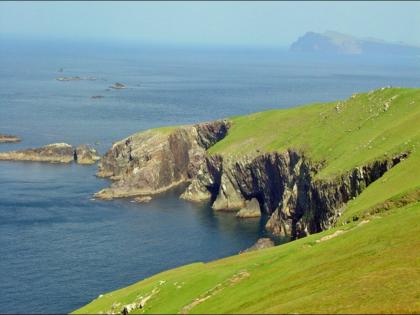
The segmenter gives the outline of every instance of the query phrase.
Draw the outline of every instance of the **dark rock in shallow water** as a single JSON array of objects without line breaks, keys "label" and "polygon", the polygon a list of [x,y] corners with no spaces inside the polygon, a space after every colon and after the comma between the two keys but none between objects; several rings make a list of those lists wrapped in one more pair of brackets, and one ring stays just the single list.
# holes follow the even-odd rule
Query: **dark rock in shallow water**
[{"label": "dark rock in shallow water", "polygon": [[118,82],[110,86],[110,88],[117,89],[124,89],[127,87],[123,84]]},{"label": "dark rock in shallow water", "polygon": [[21,139],[19,137],[11,135],[0,134],[0,143],[16,143],[21,141]]},{"label": "dark rock in shallow water", "polygon": [[23,150],[16,151],[2,152],[0,154],[0,160],[30,161],[44,162],[55,163],[71,163],[74,159],[74,150],[72,146],[68,144],[64,143],[53,143],[39,148]]},{"label": "dark rock in shallow water", "polygon": [[257,241],[254,245],[247,249],[241,252],[242,253],[250,252],[272,247],[275,246],[274,242],[269,238],[261,238],[257,240]]}]

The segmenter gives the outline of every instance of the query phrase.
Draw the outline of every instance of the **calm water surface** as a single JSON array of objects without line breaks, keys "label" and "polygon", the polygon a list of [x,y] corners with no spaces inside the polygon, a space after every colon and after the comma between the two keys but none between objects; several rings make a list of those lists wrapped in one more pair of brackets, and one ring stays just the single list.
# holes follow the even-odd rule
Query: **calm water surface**
[{"label": "calm water surface", "polygon": [[[16,134],[24,138],[22,143],[0,145],[0,150],[34,147],[54,142],[66,142],[76,145],[84,143],[93,144],[103,153],[117,140],[137,131],[164,125],[184,124],[275,108],[283,108],[306,103],[345,98],[358,91],[364,91],[387,85],[420,87],[418,60],[399,61],[347,59],[333,60],[319,58],[311,60],[279,51],[139,47],[62,45],[9,42],[0,49],[0,133]],[[181,188],[164,194],[145,205],[134,204],[128,200],[106,201],[92,200],[92,194],[109,184],[106,180],[95,178],[96,166],[52,165],[38,163],[0,162],[0,313],[36,313],[69,312],[85,304],[102,293],[119,288],[166,269],[197,261],[207,261],[237,253],[253,244],[258,238],[266,234],[263,227],[265,219],[237,220],[232,213],[215,213],[206,205],[192,204],[178,199]],[[96,76],[96,81],[58,82],[56,76]],[[109,85],[120,81],[129,87],[124,90],[108,90]],[[103,99],[90,99],[95,95],[103,95]],[[58,73],[58,68],[64,68],[64,73]]]}]

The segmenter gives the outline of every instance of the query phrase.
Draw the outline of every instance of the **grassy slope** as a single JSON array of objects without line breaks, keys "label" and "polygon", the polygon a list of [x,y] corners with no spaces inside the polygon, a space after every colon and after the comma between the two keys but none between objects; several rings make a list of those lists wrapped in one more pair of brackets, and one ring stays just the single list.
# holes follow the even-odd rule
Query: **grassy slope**
[{"label": "grassy slope", "polygon": [[[140,296],[147,296],[155,287],[161,290],[138,312],[157,313],[176,313],[199,297],[204,298],[207,292],[221,283],[220,290],[202,303],[190,309],[190,313],[248,313],[321,312],[325,313],[386,312],[407,313],[420,311],[420,240],[418,236],[420,229],[420,203],[415,203],[359,226],[355,222],[339,228],[348,232],[328,240],[317,243],[324,235],[332,234],[334,230],[327,231],[274,248],[235,256],[205,264],[194,264],[162,273],[131,286],[105,295],[76,312],[81,313],[93,313],[109,310],[114,302],[130,303]],[[249,276],[235,282],[234,275],[245,271]]]},{"label": "grassy slope", "polygon": [[[227,137],[209,149],[211,154],[239,155],[258,151],[282,151],[290,148],[303,149],[314,161],[326,161],[326,166],[318,176],[322,177],[341,173],[355,166],[362,165],[372,160],[399,152],[405,149],[410,150],[419,145],[419,135],[420,129],[417,124],[420,119],[420,89],[394,88],[356,95],[348,100],[322,104],[316,104],[284,110],[274,110],[233,118],[233,125]],[[385,103],[389,103],[389,109],[384,111]],[[335,110],[338,104],[339,110]]]},{"label": "grassy slope", "polygon": [[[411,155],[370,186],[359,196],[348,204],[338,226],[334,229],[274,248],[235,256],[206,264],[199,263],[168,271],[142,281],[129,287],[110,293],[79,310],[80,313],[95,313],[109,310],[115,301],[126,305],[142,295],[146,296],[156,287],[160,291],[147,302],[146,308],[136,312],[161,313],[175,313],[198,298],[210,297],[189,310],[194,313],[313,312],[363,312],[420,312],[420,204],[419,200],[420,182],[420,153],[417,149],[419,138],[420,89],[388,89],[370,94],[360,95],[340,104],[340,112],[335,111],[336,103],[314,105],[287,110],[271,111],[233,119],[234,125],[227,138],[212,148],[210,153],[233,154],[249,153],[256,148],[260,150],[282,150],[289,147],[302,148],[315,160],[324,160],[328,163],[320,176],[327,176],[344,171],[384,155],[410,150]],[[380,217],[369,215],[373,207],[380,210],[387,200],[398,200],[402,198],[410,203],[406,206],[390,203],[392,209],[387,212],[380,212]],[[359,226],[360,221],[342,225],[354,216],[369,218],[370,222]],[[346,232],[331,239],[317,243],[320,238],[333,233],[338,229]],[[383,111],[384,102],[397,94],[388,111]],[[161,280],[167,281],[160,285]]]}]

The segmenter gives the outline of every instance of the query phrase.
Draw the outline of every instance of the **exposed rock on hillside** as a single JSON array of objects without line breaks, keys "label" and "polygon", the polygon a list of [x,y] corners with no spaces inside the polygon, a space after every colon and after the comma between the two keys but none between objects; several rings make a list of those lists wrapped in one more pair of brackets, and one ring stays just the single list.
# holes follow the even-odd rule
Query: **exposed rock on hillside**
[{"label": "exposed rock on hillside", "polygon": [[269,238],[261,238],[257,240],[257,241],[254,245],[247,249],[241,252],[242,253],[250,252],[272,247],[275,246],[274,242]]},{"label": "exposed rock on hillside", "polygon": [[11,135],[8,135],[0,134],[0,143],[16,143],[21,141],[21,139],[19,137]]},{"label": "exposed rock on hillside", "polygon": [[172,131],[152,130],[136,134],[114,144],[100,162],[98,176],[111,178],[114,182],[111,187],[100,191],[94,196],[104,199],[155,194],[166,190],[177,185],[188,181],[199,176],[202,165],[206,158],[206,153],[205,149],[225,136],[229,127],[229,123],[223,120],[191,126],[178,127]]}]

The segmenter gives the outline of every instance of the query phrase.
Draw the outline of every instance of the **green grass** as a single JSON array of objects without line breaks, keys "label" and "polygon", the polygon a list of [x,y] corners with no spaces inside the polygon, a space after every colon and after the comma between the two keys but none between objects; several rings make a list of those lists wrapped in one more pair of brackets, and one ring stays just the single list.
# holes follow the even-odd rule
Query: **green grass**
[{"label": "green grass", "polygon": [[[356,166],[363,165],[373,160],[418,147],[420,142],[418,123],[420,119],[420,89],[396,88],[392,88],[356,95],[348,100],[322,104],[315,104],[284,110],[274,110],[231,118],[233,125],[226,138],[216,144],[208,151],[212,154],[220,154],[233,157],[245,154],[258,154],[257,152],[283,151],[289,148],[304,150],[307,155],[315,161],[325,161],[325,166],[317,176],[324,177],[340,174]],[[389,108],[385,112],[385,103],[389,103]]]},{"label": "green grass", "polygon": [[[113,303],[121,303],[114,311],[119,312],[122,306],[139,300],[155,292],[143,308],[132,312],[141,313],[273,313],[420,313],[420,153],[419,149],[420,89],[398,89],[379,90],[368,94],[360,94],[346,101],[305,106],[286,110],[277,110],[232,118],[233,125],[226,138],[211,148],[210,153],[228,156],[285,150],[289,148],[304,150],[306,155],[315,161],[325,161],[325,166],[317,176],[321,178],[334,176],[371,161],[405,151],[411,153],[407,158],[365,189],[358,197],[348,203],[335,228],[273,248],[234,256],[205,264],[198,263],[167,271],[122,289],[109,293],[80,309],[76,313],[111,312]],[[336,235],[330,239],[321,241],[328,235]],[[384,111],[385,101],[391,105]]]},{"label": "green grass", "polygon": [[[328,240],[317,243],[320,238],[334,232],[337,228],[283,245],[265,250],[238,255],[206,264],[198,263],[165,272],[123,289],[109,293],[78,310],[74,313],[94,313],[110,311],[112,303],[118,302],[125,304],[132,303],[138,296],[146,296],[156,287],[160,291],[147,302],[145,308],[136,310],[139,313],[177,313],[198,297],[204,297],[220,283],[219,291],[203,302],[190,309],[191,313],[370,313],[386,312],[391,313],[418,313],[420,309],[420,241],[418,236],[420,231],[420,203],[415,203],[397,210],[390,210],[384,217],[374,219],[364,225],[353,223],[340,228],[346,232]],[[248,275],[235,283],[234,275],[245,271]]]}]

